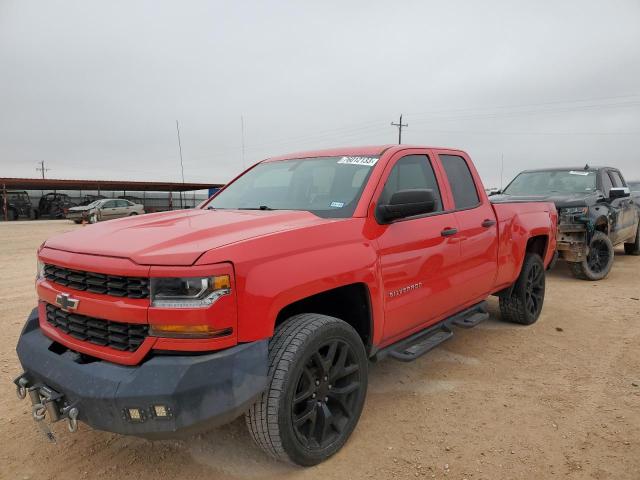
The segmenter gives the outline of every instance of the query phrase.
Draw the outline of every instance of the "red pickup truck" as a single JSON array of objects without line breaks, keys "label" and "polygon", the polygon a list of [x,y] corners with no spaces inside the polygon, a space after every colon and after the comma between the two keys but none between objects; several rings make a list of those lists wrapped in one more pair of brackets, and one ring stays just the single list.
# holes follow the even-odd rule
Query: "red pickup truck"
[{"label": "red pickup truck", "polygon": [[405,361],[413,360],[453,335],[454,326],[471,327],[487,318],[485,298],[497,294],[503,320],[526,325],[536,321],[544,304],[545,272],[555,249],[557,214],[552,202],[490,204],[470,157],[460,150],[403,146],[382,146],[309,152],[268,159],[250,168],[198,208],[126,218],[89,226],[48,239],[38,251],[37,293],[39,301],[21,333],[16,352],[25,371],[15,381],[19,397],[31,399],[34,418],[47,430],[49,421],[66,420],[72,432],[80,420],[97,429],[158,439],[227,422],[244,413],[248,427],[257,444],[274,457],[302,465],[318,464],[341,448],[357,424],[365,400],[369,363],[387,356]]}]

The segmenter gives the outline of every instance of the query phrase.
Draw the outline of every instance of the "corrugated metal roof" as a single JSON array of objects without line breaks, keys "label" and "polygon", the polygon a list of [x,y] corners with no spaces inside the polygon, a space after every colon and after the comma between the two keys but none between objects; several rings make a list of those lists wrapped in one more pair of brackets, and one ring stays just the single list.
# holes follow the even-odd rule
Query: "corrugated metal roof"
[{"label": "corrugated metal roof", "polygon": [[184,191],[207,190],[211,188],[220,188],[225,184],[209,183],[184,183],[152,181],[148,182],[119,180],[86,180],[64,179],[20,178],[4,178],[0,177],[0,189],[4,187],[8,190],[94,190],[117,191],[173,191],[175,192]]}]

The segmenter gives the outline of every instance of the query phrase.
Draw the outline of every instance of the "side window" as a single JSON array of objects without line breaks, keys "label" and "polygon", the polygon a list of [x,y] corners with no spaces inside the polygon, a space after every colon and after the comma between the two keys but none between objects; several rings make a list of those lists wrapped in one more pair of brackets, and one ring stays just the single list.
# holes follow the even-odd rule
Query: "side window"
[{"label": "side window", "polygon": [[613,182],[614,187],[624,187],[625,185],[619,172],[611,170],[609,173]]},{"label": "side window", "polygon": [[429,189],[433,190],[435,201],[435,205],[434,212],[442,211],[442,204],[440,191],[437,182],[431,163],[426,155],[410,155],[404,157],[397,161],[388,177],[379,200],[379,204],[388,204],[393,194],[397,191],[411,189]]},{"label": "side window", "polygon": [[605,170],[602,174],[602,183],[603,195],[608,198],[609,196],[610,189],[613,188],[613,184],[611,179],[609,175]]},{"label": "side window", "polygon": [[477,206],[480,202],[474,180],[466,162],[462,157],[454,155],[439,155],[441,161],[446,173],[453,195],[456,209],[464,209]]}]

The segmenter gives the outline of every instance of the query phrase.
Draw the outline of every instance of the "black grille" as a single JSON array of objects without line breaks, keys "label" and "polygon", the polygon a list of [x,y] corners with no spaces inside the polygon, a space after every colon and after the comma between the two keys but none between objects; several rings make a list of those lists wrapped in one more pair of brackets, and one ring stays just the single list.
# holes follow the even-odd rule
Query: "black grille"
[{"label": "black grille", "polygon": [[46,308],[47,322],[67,334],[79,340],[89,342],[96,345],[110,347],[122,351],[136,351],[148,335],[148,324],[132,324],[108,321],[64,311],[53,305],[47,304]]},{"label": "black grille", "polygon": [[140,299],[149,297],[149,278],[137,277],[118,276],[84,271],[74,270],[50,264],[46,264],[44,270],[44,275],[46,279],[72,289],[113,296]]}]

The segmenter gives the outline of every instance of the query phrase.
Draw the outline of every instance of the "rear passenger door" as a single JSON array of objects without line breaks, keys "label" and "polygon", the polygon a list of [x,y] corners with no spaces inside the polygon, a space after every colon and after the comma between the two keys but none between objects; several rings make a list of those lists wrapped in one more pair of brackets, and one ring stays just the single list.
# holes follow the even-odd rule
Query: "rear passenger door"
[{"label": "rear passenger door", "polygon": [[473,165],[460,151],[439,151],[438,156],[448,182],[452,202],[458,228],[457,237],[460,243],[460,259],[459,268],[454,277],[455,289],[459,292],[459,304],[483,300],[490,293],[494,285],[497,272],[498,238],[498,228],[493,208],[481,187],[481,183]]},{"label": "rear passenger door", "polygon": [[103,203],[100,213],[102,220],[108,220],[114,218],[117,212],[117,205],[116,200],[110,200]]},{"label": "rear passenger door", "polygon": [[381,280],[383,286],[385,309],[384,342],[390,343],[406,334],[435,322],[457,304],[458,300],[452,291],[450,281],[452,273],[458,268],[459,248],[457,240],[446,233],[457,228],[454,212],[446,212],[441,185],[442,175],[424,150],[409,150],[395,154],[387,166],[374,196],[375,205],[386,204],[396,191],[410,189],[432,189],[436,200],[435,211],[429,214],[405,218],[381,226],[381,232],[377,239]]},{"label": "rear passenger door", "polygon": [[116,216],[119,217],[123,217],[128,216],[131,210],[131,206],[129,201],[121,199],[116,201],[117,203],[117,209]]}]

